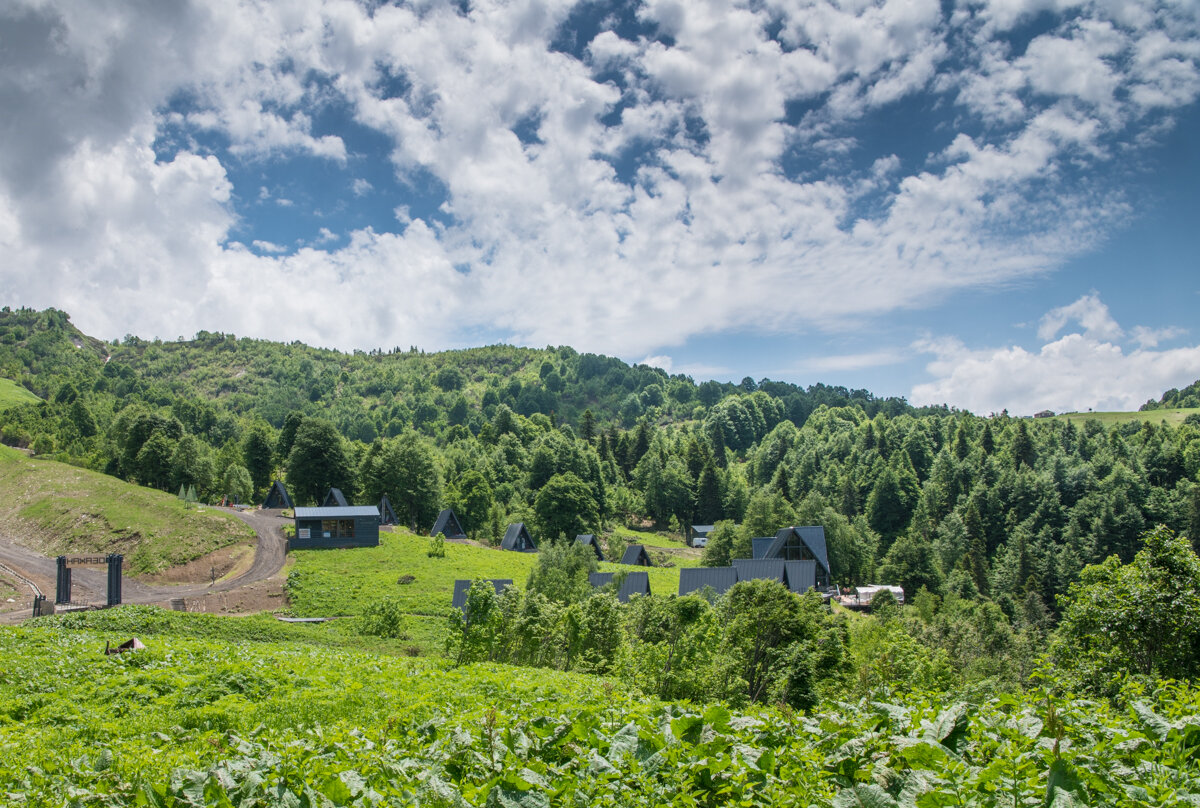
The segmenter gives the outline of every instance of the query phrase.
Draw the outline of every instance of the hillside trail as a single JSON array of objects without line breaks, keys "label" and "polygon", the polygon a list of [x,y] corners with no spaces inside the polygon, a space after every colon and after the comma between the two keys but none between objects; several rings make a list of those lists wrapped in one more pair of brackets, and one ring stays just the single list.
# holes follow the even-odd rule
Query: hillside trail
[{"label": "hillside trail", "polygon": [[[127,576],[122,577],[122,602],[128,604],[166,604],[174,598],[193,598],[215,593],[232,592],[272,577],[282,569],[286,556],[286,541],[278,511],[242,511],[222,508],[245,522],[256,532],[256,543],[253,561],[248,569],[233,578],[210,584],[146,584]],[[35,584],[48,599],[54,596],[57,570],[55,559],[44,556],[19,544],[0,528],[0,564],[18,576],[28,591],[28,582]],[[72,598],[78,602],[103,603],[106,596],[107,576],[103,569],[78,567],[72,569]],[[31,617],[31,608],[0,614],[0,623],[16,623]]]}]

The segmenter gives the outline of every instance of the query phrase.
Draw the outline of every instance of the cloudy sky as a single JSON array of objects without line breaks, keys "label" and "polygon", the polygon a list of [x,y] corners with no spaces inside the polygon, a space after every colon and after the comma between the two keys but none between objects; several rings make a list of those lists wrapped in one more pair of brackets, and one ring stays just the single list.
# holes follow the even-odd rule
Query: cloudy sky
[{"label": "cloudy sky", "polygon": [[200,329],[341,348],[453,348],[501,341],[536,346],[566,344],[705,378],[822,381],[975,410],[1128,409],[1200,375],[1200,2],[1044,0],[757,0],[747,3],[663,0],[571,3],[567,0],[381,2],[196,0],[7,0],[0,13],[0,303],[64,309],[93,336],[189,337]]}]

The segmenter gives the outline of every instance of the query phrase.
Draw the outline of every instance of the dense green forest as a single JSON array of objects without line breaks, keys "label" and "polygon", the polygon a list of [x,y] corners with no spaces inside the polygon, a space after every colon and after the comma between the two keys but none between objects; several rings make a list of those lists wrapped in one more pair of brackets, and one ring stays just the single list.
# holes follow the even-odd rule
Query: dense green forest
[{"label": "dense green forest", "polygon": [[[919,410],[863,391],[745,379],[740,385],[705,382],[566,348],[528,349],[500,346],[431,354],[409,349],[353,354],[205,333],[175,343],[128,338],[108,344],[79,333],[62,311],[4,310],[0,315],[0,372],[39,397],[39,402],[11,405],[0,417],[5,443],[168,491],[194,486],[204,500],[229,495],[248,502],[281,475],[301,502],[313,502],[331,485],[358,501],[373,502],[386,493],[410,527],[427,530],[440,507],[452,505],[474,537],[495,543],[508,522],[525,521],[542,539],[599,531],[618,523],[683,532],[692,524],[717,524],[704,561],[715,566],[749,554],[750,539],[790,524],[821,524],[826,531],[834,577],[842,586],[880,580],[901,584],[929,619],[906,630],[939,648],[959,667],[972,661],[953,650],[964,625],[997,646],[979,660],[1011,656],[1018,670],[991,672],[1018,682],[1064,612],[1066,597],[1087,566],[1107,559],[1129,566],[1156,524],[1190,537],[1200,536],[1200,425],[1193,419],[1177,428],[1148,421],[1117,425],[974,415],[945,408]],[[1026,643],[1030,653],[1017,654],[1003,643]],[[939,625],[938,608],[957,617]]]}]

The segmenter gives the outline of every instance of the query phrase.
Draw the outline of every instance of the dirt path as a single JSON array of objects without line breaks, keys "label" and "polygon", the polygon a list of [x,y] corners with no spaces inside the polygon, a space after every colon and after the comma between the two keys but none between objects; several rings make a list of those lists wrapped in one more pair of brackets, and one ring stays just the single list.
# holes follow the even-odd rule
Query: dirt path
[{"label": "dirt path", "polygon": [[[257,539],[253,562],[248,569],[236,577],[215,583],[163,585],[150,585],[126,576],[122,579],[122,603],[165,604],[173,598],[195,598],[218,593],[229,593],[271,578],[282,569],[286,556],[286,541],[282,529],[283,521],[275,511],[229,511],[254,529]],[[55,591],[56,561],[22,546],[0,532],[0,563],[24,579],[35,584],[49,597]],[[100,603],[105,600],[107,579],[105,570],[79,567],[72,570],[72,596],[77,602]],[[0,622],[13,623],[30,617],[33,592],[29,590],[27,600],[31,607],[0,614]]]}]

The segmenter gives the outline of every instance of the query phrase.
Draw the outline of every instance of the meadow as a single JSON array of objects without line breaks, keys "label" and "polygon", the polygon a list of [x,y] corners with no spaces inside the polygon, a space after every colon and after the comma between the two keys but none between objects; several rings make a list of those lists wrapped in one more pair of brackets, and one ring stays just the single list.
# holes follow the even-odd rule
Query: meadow
[{"label": "meadow", "polygon": [[17,405],[33,403],[41,400],[33,393],[10,379],[0,377],[0,410]]},{"label": "meadow", "polygon": [[1143,422],[1157,425],[1163,423],[1172,426],[1180,426],[1189,415],[1200,414],[1200,408],[1165,408],[1146,411],[1112,412],[1077,412],[1058,414],[1052,419],[1069,421],[1079,425],[1088,420],[1095,420],[1107,427],[1135,422]]},{"label": "meadow", "polygon": [[[379,547],[330,550],[294,550],[289,553],[291,563],[286,583],[291,615],[303,617],[331,617],[360,615],[367,605],[385,599],[394,599],[406,615],[410,642],[426,654],[440,652],[445,619],[456,613],[451,603],[455,579],[510,578],[519,589],[523,588],[538,556],[452,542],[444,543],[445,557],[429,557],[430,537],[416,535],[405,528],[381,531]],[[633,569],[648,572],[652,593],[666,595],[678,592],[679,567],[632,568],[609,562],[600,562],[599,571],[610,572]],[[621,535],[628,540],[666,540],[654,534],[620,528]],[[698,559],[682,559],[685,565],[698,564]]]}]

